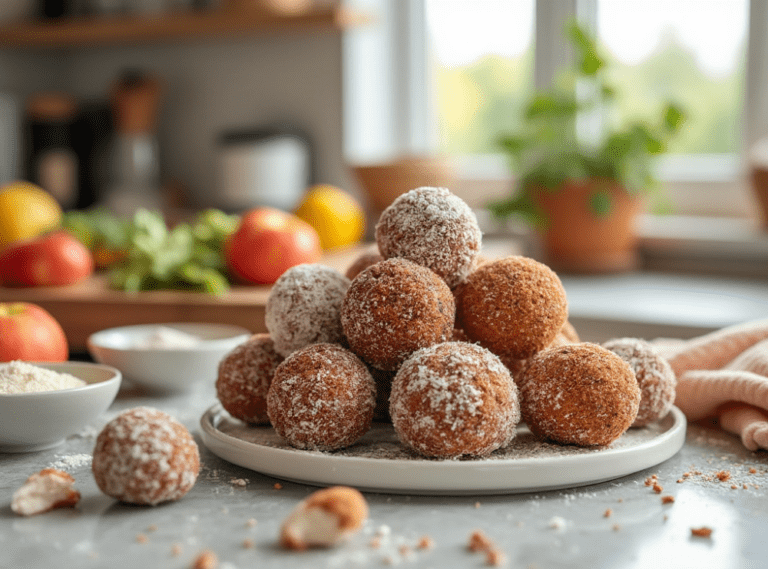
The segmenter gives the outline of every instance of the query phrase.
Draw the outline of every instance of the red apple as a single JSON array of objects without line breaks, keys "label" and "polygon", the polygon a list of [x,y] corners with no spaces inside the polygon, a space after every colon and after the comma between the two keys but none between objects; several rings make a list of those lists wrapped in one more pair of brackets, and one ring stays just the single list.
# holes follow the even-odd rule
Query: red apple
[{"label": "red apple", "polygon": [[272,284],[289,268],[299,264],[318,262],[322,254],[319,236],[314,228],[295,215],[271,208],[257,208],[245,212],[242,216],[238,228],[229,238],[225,246],[225,257],[228,269],[235,278],[243,282],[254,284]]},{"label": "red apple", "polygon": [[92,254],[81,242],[65,231],[57,231],[43,236],[12,244],[0,252],[0,283],[6,286],[57,286],[73,284],[89,276],[95,270]]},{"label": "red apple", "polygon": [[15,360],[30,361],[66,361],[68,357],[68,343],[64,332],[57,320],[41,307],[32,303],[18,302],[16,303],[0,303],[0,361],[6,362]]}]

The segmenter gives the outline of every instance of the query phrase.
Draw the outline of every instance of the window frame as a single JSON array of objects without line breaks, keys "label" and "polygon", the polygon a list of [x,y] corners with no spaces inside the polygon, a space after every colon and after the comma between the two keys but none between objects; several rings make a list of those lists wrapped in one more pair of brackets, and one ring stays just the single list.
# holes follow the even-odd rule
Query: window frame
[{"label": "window frame", "polygon": [[[768,28],[768,3],[757,0],[749,0],[749,16],[747,46],[747,68],[742,117],[743,149],[740,153],[708,155],[665,155],[658,162],[658,175],[666,190],[666,194],[675,211],[680,214],[751,218],[758,215],[749,186],[748,149],[763,136],[768,136],[768,54]],[[418,154],[434,152],[437,146],[435,105],[429,96],[433,75],[429,69],[425,28],[425,0],[349,0],[362,9],[374,9],[383,20],[391,23],[381,35],[385,68],[393,71],[375,80],[379,89],[393,94],[389,99],[390,108],[384,113],[392,122],[391,132],[380,139],[378,149],[362,148],[357,143],[364,136],[358,130],[345,137],[345,154],[354,161],[374,161],[402,154]],[[594,29],[597,19],[597,0],[535,0],[534,63],[534,85],[538,88],[548,85],[558,69],[570,56],[570,49],[561,31],[566,23],[574,14],[586,25]],[[513,184],[503,155],[462,156],[456,160],[458,191],[473,207],[480,208],[484,200],[508,191]],[[359,89],[356,84],[371,77],[361,78],[354,68],[345,72],[345,97],[353,102]],[[349,114],[345,111],[345,122],[351,131],[357,129],[361,106],[357,105],[357,113]],[[345,62],[353,53],[356,44],[352,41],[345,45]],[[380,113],[381,109],[368,108],[365,112],[372,114]]]}]

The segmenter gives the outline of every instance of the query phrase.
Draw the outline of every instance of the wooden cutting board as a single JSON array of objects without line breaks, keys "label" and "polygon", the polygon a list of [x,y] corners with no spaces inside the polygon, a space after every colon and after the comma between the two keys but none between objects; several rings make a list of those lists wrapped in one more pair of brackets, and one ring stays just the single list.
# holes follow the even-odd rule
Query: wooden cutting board
[{"label": "wooden cutting board", "polygon": [[[68,287],[0,288],[0,302],[22,301],[37,304],[47,310],[62,326],[67,336],[72,353],[87,351],[86,340],[93,333],[111,327],[140,324],[184,322],[206,322],[239,325],[253,332],[266,332],[263,313],[270,290],[270,286],[235,286],[225,295],[217,297],[203,293],[171,290],[148,291],[137,293],[130,293],[108,289],[105,275],[95,275],[85,281]],[[357,256],[375,245],[359,245],[325,256],[321,262],[338,270],[343,273]]]}]

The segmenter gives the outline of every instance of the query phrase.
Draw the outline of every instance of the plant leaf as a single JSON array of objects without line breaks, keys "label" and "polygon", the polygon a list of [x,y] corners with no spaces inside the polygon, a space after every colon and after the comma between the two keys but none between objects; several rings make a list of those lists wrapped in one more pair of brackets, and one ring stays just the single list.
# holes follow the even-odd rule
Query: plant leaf
[{"label": "plant leaf", "polygon": [[605,217],[609,215],[613,206],[611,197],[608,191],[603,189],[595,192],[589,197],[589,208],[593,213],[599,217]]}]

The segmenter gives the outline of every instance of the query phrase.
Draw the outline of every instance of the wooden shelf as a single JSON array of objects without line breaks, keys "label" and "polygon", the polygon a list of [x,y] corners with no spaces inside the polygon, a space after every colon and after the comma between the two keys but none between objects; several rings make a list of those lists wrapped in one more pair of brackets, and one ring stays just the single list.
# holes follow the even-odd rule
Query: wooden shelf
[{"label": "wooden shelf", "polygon": [[257,9],[249,10],[195,11],[174,13],[155,17],[86,17],[55,21],[30,22],[0,27],[0,47],[33,48],[60,48],[114,45],[132,45],[200,38],[241,36],[257,33],[281,33],[320,30],[339,30],[368,21],[363,15],[341,7],[326,7],[309,10],[295,15],[284,15]]}]

